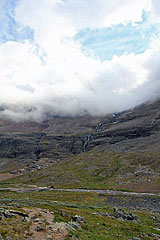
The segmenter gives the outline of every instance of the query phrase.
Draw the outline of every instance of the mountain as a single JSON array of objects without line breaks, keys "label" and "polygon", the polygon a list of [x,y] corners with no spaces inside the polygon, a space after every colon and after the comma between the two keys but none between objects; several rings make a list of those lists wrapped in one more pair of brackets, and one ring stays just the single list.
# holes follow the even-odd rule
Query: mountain
[{"label": "mountain", "polygon": [[160,131],[160,101],[139,105],[133,109],[100,117],[85,116],[81,117],[54,117],[42,122],[25,121],[21,122],[14,122],[0,117],[0,224],[0,239],[33,239],[37,240],[48,239],[55,239],[82,240],[93,239],[98,240],[111,239],[115,240],[120,239],[160,239],[160,207]]},{"label": "mountain", "polygon": [[160,191],[159,183],[160,181],[160,144],[160,99],[158,101],[141,105],[129,110],[101,117],[84,116],[82,117],[54,117],[41,123],[25,121],[23,122],[15,122],[1,118],[0,125],[0,166],[1,174],[10,173],[10,177],[25,174],[25,177],[18,177],[22,183],[34,183],[42,185],[54,185],[58,187],[74,187],[105,188],[122,188],[131,190],[137,188],[137,191]]}]

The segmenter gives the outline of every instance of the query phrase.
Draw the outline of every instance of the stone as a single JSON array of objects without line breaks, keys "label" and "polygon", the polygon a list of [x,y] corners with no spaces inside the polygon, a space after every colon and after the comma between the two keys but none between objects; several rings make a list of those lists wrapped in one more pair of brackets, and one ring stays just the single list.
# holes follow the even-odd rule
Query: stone
[{"label": "stone", "polygon": [[159,240],[160,239],[160,235],[158,234],[156,234],[152,233],[152,237],[153,236],[155,240]]},{"label": "stone", "polygon": [[10,210],[11,213],[15,215],[18,215],[24,217],[28,217],[28,214],[18,211],[12,210]]},{"label": "stone", "polygon": [[125,212],[122,210],[115,207],[114,210],[114,212],[113,217],[120,220],[132,221],[136,223],[139,223],[140,222],[140,218],[136,215],[129,213]]},{"label": "stone", "polygon": [[72,236],[72,240],[77,240],[79,239],[74,236]]},{"label": "stone", "polygon": [[6,218],[10,218],[14,216],[14,214],[13,214],[8,210],[6,210],[3,214]]},{"label": "stone", "polygon": [[51,225],[48,226],[48,230],[50,230],[54,232],[56,234],[61,234],[66,231],[67,227],[67,224],[62,222],[60,223],[55,223]]},{"label": "stone", "polygon": [[94,213],[97,215],[106,217],[110,217],[111,216],[107,213],[97,212],[99,213]]},{"label": "stone", "polygon": [[44,231],[45,229],[45,227],[41,224],[39,224],[37,225],[35,230],[38,232],[40,231]]},{"label": "stone", "polygon": [[28,217],[24,217],[23,220],[25,223],[30,221]]},{"label": "stone", "polygon": [[1,234],[0,235],[0,240],[3,240],[3,238]]},{"label": "stone", "polygon": [[67,217],[67,214],[63,212],[61,212],[61,216],[63,217]]},{"label": "stone", "polygon": [[14,227],[13,225],[13,229],[16,233],[18,230],[18,229],[16,225]]},{"label": "stone", "polygon": [[11,172],[10,170],[10,174],[17,174],[19,172],[15,170],[12,170]]},{"label": "stone", "polygon": [[81,216],[77,215],[76,215],[72,217],[72,220],[76,222],[82,223],[86,223],[85,218]]},{"label": "stone", "polygon": [[77,222],[70,221],[72,222],[68,222],[67,227],[72,230],[75,230],[77,227],[77,229],[81,229],[81,225]]},{"label": "stone", "polygon": [[37,218],[39,217],[37,216],[39,215],[35,214],[30,218],[33,220]]},{"label": "stone", "polygon": [[8,225],[8,223],[3,221],[2,220],[1,225],[6,226]]},{"label": "stone", "polygon": [[37,218],[32,221],[35,223],[43,224],[43,223],[45,219],[43,218]]},{"label": "stone", "polygon": [[50,235],[48,235],[47,238],[47,240],[53,240],[53,237]]}]

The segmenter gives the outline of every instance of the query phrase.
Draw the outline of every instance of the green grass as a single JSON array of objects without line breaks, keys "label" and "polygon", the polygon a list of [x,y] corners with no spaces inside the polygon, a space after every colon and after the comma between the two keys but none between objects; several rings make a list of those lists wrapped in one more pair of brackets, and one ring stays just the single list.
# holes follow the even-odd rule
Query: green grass
[{"label": "green grass", "polygon": [[[132,191],[132,188],[128,188],[120,185],[127,183],[137,182],[137,179],[142,180],[141,173],[138,177],[133,174],[137,168],[139,164],[143,165],[148,166],[154,171],[160,171],[158,163],[160,157],[160,153],[135,153],[125,154],[113,152],[97,151],[91,151],[86,153],[80,154],[60,161],[54,164],[50,167],[44,170],[34,172],[12,179],[2,182],[8,184],[34,184],[42,186],[46,186],[53,185],[57,188],[76,188],[99,189],[120,189],[128,191]],[[158,177],[153,175],[151,179],[153,183],[159,183]],[[148,181],[149,176],[143,177],[143,181]],[[132,174],[131,177],[128,173]]]},{"label": "green grass", "polygon": [[[121,221],[107,217],[99,216],[94,213],[102,212],[113,213],[113,209],[105,204],[105,198],[103,197],[99,198],[98,194],[93,193],[57,192],[59,191],[53,192],[49,191],[47,192],[23,193],[19,193],[3,191],[4,192],[0,192],[0,207],[5,206],[10,206],[16,209],[20,209],[25,206],[28,207],[35,207],[47,209],[54,212],[55,218],[54,222],[66,222],[70,221],[72,217],[76,214],[80,215],[84,217],[87,223],[82,224],[82,230],[71,231],[67,239],[71,240],[73,235],[78,239],[83,240],[93,239],[92,240],[123,239],[124,240],[131,239],[138,236],[143,233],[146,237],[141,239],[149,240],[154,238],[147,236],[153,234],[151,233],[159,234],[159,231],[153,229],[158,227],[158,223],[150,217],[154,215],[159,217],[158,215],[145,212],[139,212],[129,211],[135,213],[140,217],[141,221],[139,224],[127,221]],[[13,239],[24,239],[20,232],[23,233],[29,226],[23,223],[21,219],[6,219],[8,225],[4,226],[0,225],[0,232],[4,237],[9,235],[13,237]],[[16,222],[17,230],[15,231],[13,227]],[[20,238],[15,238],[16,235]]]}]

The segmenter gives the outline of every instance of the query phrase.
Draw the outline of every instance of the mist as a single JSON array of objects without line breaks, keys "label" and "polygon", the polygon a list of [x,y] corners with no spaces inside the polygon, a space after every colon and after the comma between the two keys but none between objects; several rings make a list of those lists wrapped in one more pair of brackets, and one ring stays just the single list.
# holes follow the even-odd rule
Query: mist
[{"label": "mist", "polygon": [[[140,3],[136,0],[132,3],[127,0],[122,1],[114,0],[115,9],[110,1],[91,1],[82,1],[30,0],[22,0],[17,3],[14,14],[15,21],[19,24],[19,28],[28,27],[34,32],[34,40],[26,39],[22,41],[11,40],[3,42],[0,46],[0,117],[19,121],[28,120],[41,121],[53,116],[80,116],[88,114],[93,116],[98,115],[104,115],[121,111],[131,108],[147,101],[154,101],[160,97],[159,88],[160,90],[160,36],[153,38],[148,49],[140,54],[131,53],[118,56],[114,55],[112,59],[103,61],[99,58],[86,53],[79,41],[75,40],[74,37],[81,29],[92,28],[97,28],[114,27],[115,24],[127,24],[129,20],[133,24],[141,20],[143,11],[146,10],[149,16],[149,21],[159,23],[159,12],[155,11],[159,1],[144,0]],[[94,19],[90,16],[98,10],[99,14],[95,15]]]}]

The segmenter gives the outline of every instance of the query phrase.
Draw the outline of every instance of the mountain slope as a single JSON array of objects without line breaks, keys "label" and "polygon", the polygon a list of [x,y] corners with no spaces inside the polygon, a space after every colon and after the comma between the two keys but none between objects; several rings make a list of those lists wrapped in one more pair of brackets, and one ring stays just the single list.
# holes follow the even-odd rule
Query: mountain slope
[{"label": "mountain slope", "polygon": [[20,177],[13,182],[31,183],[43,185],[54,185],[58,187],[109,188],[127,189],[131,190],[136,188],[136,191],[150,191],[159,192],[160,172],[159,164],[160,154],[160,100],[153,103],[140,105],[133,109],[119,113],[102,117],[91,117],[87,116],[72,118],[68,117],[62,118],[55,117],[47,121],[40,123],[25,122],[21,123],[17,123],[1,121],[0,145],[1,171],[6,172],[10,171],[13,175],[29,173],[24,177]]}]

